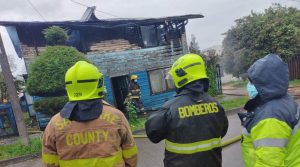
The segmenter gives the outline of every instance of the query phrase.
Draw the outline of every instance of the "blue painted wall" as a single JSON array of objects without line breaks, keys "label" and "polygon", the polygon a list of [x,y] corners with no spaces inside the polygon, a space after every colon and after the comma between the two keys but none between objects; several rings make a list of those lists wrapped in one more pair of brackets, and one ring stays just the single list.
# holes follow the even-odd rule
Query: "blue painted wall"
[{"label": "blue painted wall", "polygon": [[138,76],[138,84],[140,85],[141,89],[142,98],[145,108],[146,109],[150,109],[155,110],[160,108],[164,103],[170,99],[172,99],[175,94],[175,91],[171,91],[162,93],[154,94],[152,96],[151,92],[151,88],[150,83],[147,72],[145,71],[141,72],[137,72],[133,74],[139,75]]},{"label": "blue painted wall", "polygon": [[114,95],[112,91],[110,78],[113,77],[121,76],[130,74],[134,74],[138,75],[138,82],[141,88],[141,94],[145,109],[150,110],[154,110],[158,109],[167,101],[172,98],[175,93],[174,91],[159,93],[152,95],[151,92],[150,82],[149,81],[147,71],[148,70],[166,67],[170,67],[173,63],[178,57],[183,54],[183,50],[179,49],[173,54],[171,54],[170,46],[159,46],[161,47],[147,48],[143,49],[126,51],[109,53],[100,54],[94,53],[90,53],[86,55],[89,60],[94,63],[105,76],[104,82],[107,90],[106,101],[111,104],[115,105]]},{"label": "blue painted wall", "polygon": [[114,99],[112,90],[111,85],[110,78],[107,76],[105,76],[104,79],[104,83],[107,93],[105,99],[107,102],[114,105]]},{"label": "blue painted wall", "polygon": [[[156,110],[160,108],[165,102],[171,99],[172,99],[175,94],[175,91],[171,91],[152,95],[151,93],[151,89],[149,80],[148,75],[146,71],[142,71],[144,72],[135,72],[131,74],[139,75],[138,76],[138,84],[140,85],[141,89],[141,98],[144,104],[145,109],[148,110]],[[105,79],[105,85],[107,90],[106,101],[110,103],[111,104],[115,105],[114,102],[113,91],[112,93],[111,85],[109,77],[106,76]]]}]

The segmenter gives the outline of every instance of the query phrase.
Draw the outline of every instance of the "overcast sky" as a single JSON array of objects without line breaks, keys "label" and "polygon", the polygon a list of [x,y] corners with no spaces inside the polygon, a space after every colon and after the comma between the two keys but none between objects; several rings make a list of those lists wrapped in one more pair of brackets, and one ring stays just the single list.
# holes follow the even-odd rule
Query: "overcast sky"
[{"label": "overcast sky", "polygon": [[[214,45],[220,45],[224,37],[222,33],[226,32],[230,27],[234,25],[234,20],[243,16],[250,14],[251,10],[258,12],[261,12],[273,4],[271,3],[279,3],[285,6],[292,6],[300,8],[300,0],[205,0],[207,1],[199,0],[75,0],[78,2],[91,6],[96,6],[98,10],[107,12],[119,17],[124,18],[158,17],[179,15],[188,14],[195,14],[202,13],[205,17],[201,19],[190,20],[187,26],[187,35],[190,39],[191,34],[195,34],[201,49],[204,49]],[[86,8],[68,0],[0,0],[0,21],[30,21],[37,20],[42,21],[43,16],[47,21],[70,20],[75,20],[80,19]],[[113,18],[113,17],[96,11],[97,18]],[[40,13],[42,17],[36,12],[30,4],[30,1]]]}]

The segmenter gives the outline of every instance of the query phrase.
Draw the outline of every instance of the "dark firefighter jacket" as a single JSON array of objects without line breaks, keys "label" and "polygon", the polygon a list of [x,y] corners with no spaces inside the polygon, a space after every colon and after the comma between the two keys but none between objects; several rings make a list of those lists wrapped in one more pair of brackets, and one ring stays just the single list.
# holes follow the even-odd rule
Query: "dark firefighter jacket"
[{"label": "dark firefighter jacket", "polygon": [[152,142],[157,143],[164,139],[165,139],[165,152],[164,167],[220,167],[222,159],[221,156],[221,146],[220,148],[221,139],[226,134],[228,127],[228,121],[226,116],[224,110],[218,102],[204,92],[203,85],[198,81],[188,85],[176,95],[174,99],[167,102],[164,105],[158,112],[150,116],[146,123],[146,132],[149,138]]},{"label": "dark firefighter jacket", "polygon": [[130,99],[140,99],[140,93],[141,95],[140,88],[140,87],[138,83],[134,81],[131,80],[128,87],[128,93],[129,91],[128,95]]},{"label": "dark firefighter jacket", "polygon": [[245,105],[245,109],[248,111],[244,118],[242,116],[242,123],[245,128],[243,135],[242,148],[245,166],[246,167],[300,167],[300,125],[299,118],[300,110],[297,104],[287,92],[288,88],[289,74],[287,64],[281,61],[277,55],[270,54],[254,63],[248,70],[248,75],[260,95],[251,100]]}]

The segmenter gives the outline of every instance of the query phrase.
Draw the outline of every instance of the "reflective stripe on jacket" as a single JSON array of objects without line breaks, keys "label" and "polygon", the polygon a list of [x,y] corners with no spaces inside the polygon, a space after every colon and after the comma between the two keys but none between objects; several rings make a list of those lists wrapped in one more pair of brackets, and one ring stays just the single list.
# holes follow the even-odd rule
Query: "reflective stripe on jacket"
[{"label": "reflective stripe on jacket", "polygon": [[[287,116],[284,116],[284,113],[280,112],[280,107],[276,110],[263,110],[266,108],[262,105],[261,111],[257,111],[257,115],[252,120],[253,123],[250,128],[250,133],[243,133],[242,149],[244,160],[245,167],[272,167],[276,166],[289,167],[300,167],[300,132],[299,127],[293,125],[292,121],[287,119],[292,118],[293,113],[289,113],[286,110]],[[263,114],[262,112],[265,112],[269,111],[268,115]],[[291,104],[291,108],[296,106]],[[273,105],[274,106],[276,102],[274,102]],[[299,107],[298,110],[299,113]]]},{"label": "reflective stripe on jacket", "polygon": [[292,97],[288,95],[289,73],[287,64],[283,62],[279,56],[273,54],[269,54],[263,58],[256,61],[247,71],[249,78],[256,88],[258,92],[258,96],[253,99],[248,101],[245,108],[248,112],[242,123],[246,130],[244,134],[243,134],[242,147],[244,162],[246,167],[300,167],[300,143],[299,120],[300,111],[298,106]]},{"label": "reflective stripe on jacket", "polygon": [[136,167],[137,163],[137,148],[133,138],[127,121],[123,114],[118,110],[104,103],[102,113],[98,119],[84,122],[70,121],[61,117],[59,113],[54,116],[46,127],[43,137],[42,159],[44,164],[49,167],[53,166],[68,167]]},{"label": "reflective stripe on jacket", "polygon": [[149,138],[152,142],[157,143],[164,139],[165,139],[165,152],[164,167],[220,167],[222,163],[221,160],[221,147],[220,149],[221,138],[226,134],[228,126],[228,120],[222,107],[212,98],[203,92],[199,93],[192,92],[188,90],[183,90],[173,100],[169,101],[158,111],[149,117],[146,123],[146,132]]}]

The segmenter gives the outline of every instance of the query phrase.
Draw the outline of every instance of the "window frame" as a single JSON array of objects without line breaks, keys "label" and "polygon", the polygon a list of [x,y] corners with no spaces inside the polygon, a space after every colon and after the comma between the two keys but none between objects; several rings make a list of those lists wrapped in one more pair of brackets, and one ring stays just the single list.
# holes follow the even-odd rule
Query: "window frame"
[{"label": "window frame", "polygon": [[148,79],[150,90],[150,94],[151,96],[165,93],[174,91],[176,87],[175,88],[175,84],[174,83],[174,88],[168,89],[166,88],[168,87],[166,79],[164,79],[164,83],[166,84],[162,85],[164,86],[162,87],[166,89],[160,92],[153,92],[151,81],[150,77],[150,73],[151,71],[160,70],[164,70],[168,68],[170,69],[172,67],[168,66],[165,66],[167,67],[163,67],[155,68],[147,69],[147,73]]}]

